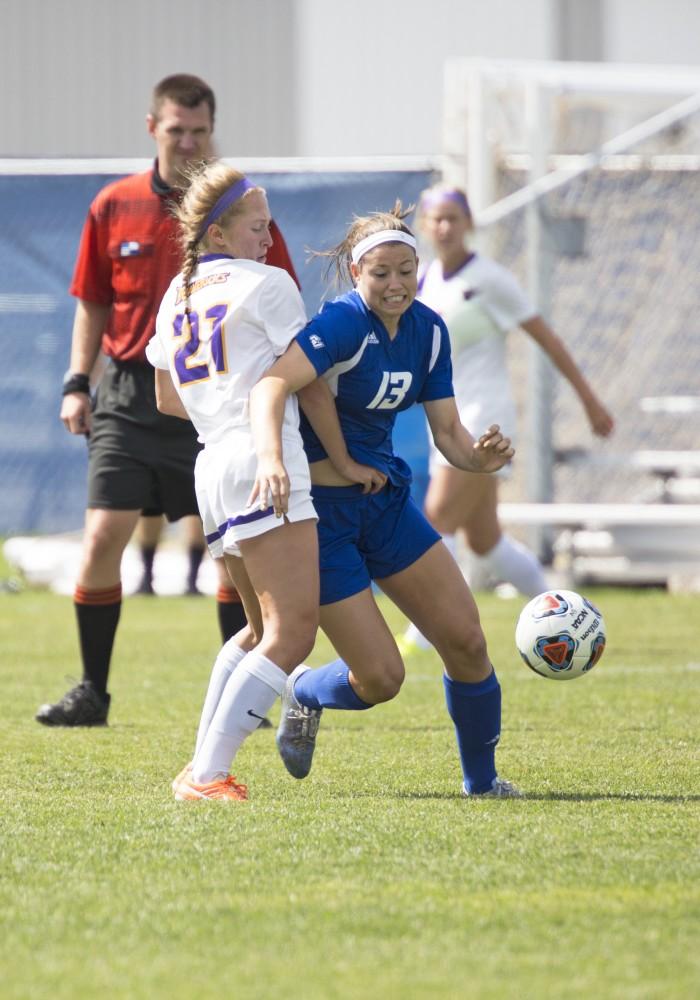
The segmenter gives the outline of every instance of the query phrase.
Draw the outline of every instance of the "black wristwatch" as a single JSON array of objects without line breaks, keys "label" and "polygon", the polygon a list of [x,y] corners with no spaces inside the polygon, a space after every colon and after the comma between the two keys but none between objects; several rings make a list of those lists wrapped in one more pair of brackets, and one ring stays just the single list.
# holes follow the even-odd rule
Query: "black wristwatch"
[{"label": "black wristwatch", "polygon": [[79,393],[90,394],[90,383],[88,374],[79,373],[75,373],[69,370],[65,374],[63,379],[62,397],[72,393]]}]

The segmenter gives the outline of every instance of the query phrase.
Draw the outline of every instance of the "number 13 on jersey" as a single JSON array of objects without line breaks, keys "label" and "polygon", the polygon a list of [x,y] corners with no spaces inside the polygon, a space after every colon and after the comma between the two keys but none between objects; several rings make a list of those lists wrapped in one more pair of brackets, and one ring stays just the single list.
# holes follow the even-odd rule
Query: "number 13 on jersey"
[{"label": "number 13 on jersey", "polygon": [[411,385],[413,376],[411,372],[392,372],[384,371],[379,389],[375,396],[368,405],[367,409],[392,409],[398,407],[405,397]]},{"label": "number 13 on jersey", "polygon": [[182,340],[175,350],[174,359],[175,368],[180,384],[184,385],[205,380],[216,374],[225,374],[228,370],[224,332],[224,323],[228,310],[227,304],[219,304],[208,308],[201,319],[198,312],[180,313],[175,316],[173,323],[174,338]]}]

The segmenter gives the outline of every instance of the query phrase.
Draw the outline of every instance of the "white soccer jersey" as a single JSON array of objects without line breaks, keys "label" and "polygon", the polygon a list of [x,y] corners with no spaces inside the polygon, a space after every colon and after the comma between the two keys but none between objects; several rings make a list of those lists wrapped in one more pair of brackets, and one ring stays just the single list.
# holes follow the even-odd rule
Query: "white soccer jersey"
[{"label": "white soccer jersey", "polygon": [[[182,276],[175,277],[164,297],[157,316],[156,332],[147,347],[147,357],[154,367],[169,371],[178,393],[205,447],[196,458],[195,486],[207,544],[214,558],[226,552],[240,556],[239,542],[283,525],[285,519],[275,517],[272,506],[264,509],[247,504],[258,466],[249,421],[249,392],[307,322],[299,290],[285,270],[251,261],[209,254],[201,259],[190,286],[190,326],[185,319]],[[284,463],[291,483],[287,521],[317,519],[310,495],[309,468],[301,437],[296,395],[286,400],[282,434]]]},{"label": "white soccer jersey", "polygon": [[[297,287],[287,271],[253,261],[217,255],[203,256],[191,282],[190,305],[191,326],[186,322],[182,279],[180,275],[174,278],[163,299],[157,316],[156,331],[147,348],[147,357],[154,367],[170,371],[175,387],[202,441],[209,445],[220,441],[233,429],[249,429],[249,392],[263,374],[286,349],[306,323],[305,309]],[[283,434],[298,433],[298,407],[296,397],[291,395],[286,402]]]},{"label": "white soccer jersey", "polygon": [[436,260],[429,265],[421,281],[419,298],[442,316],[449,330],[451,344],[455,395],[462,422],[474,437],[478,437],[493,423],[499,424],[504,433],[512,438],[515,434],[515,410],[507,367],[506,340],[508,331],[536,315],[536,311],[514,277],[501,264],[476,253],[458,272],[445,276],[440,262]]}]

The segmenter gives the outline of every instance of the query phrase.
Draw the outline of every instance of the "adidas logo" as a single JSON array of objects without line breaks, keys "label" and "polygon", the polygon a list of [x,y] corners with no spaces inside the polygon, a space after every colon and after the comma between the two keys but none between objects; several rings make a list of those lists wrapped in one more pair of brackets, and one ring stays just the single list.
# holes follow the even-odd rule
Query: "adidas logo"
[{"label": "adidas logo", "polygon": [[379,344],[379,340],[373,330],[369,334],[368,339],[368,343],[371,344]]}]

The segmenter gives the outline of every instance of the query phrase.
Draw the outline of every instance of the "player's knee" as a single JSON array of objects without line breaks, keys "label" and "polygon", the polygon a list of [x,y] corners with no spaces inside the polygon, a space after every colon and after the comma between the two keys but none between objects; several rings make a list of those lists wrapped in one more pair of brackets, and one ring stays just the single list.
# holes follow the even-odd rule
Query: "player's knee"
[{"label": "player's knee", "polygon": [[486,638],[479,624],[473,624],[464,629],[461,642],[461,649],[464,656],[470,660],[481,661],[487,656],[487,651]]},{"label": "player's knee", "polygon": [[237,634],[236,638],[238,639],[237,645],[249,651],[258,646],[262,639],[263,632],[261,623],[254,623],[249,621],[242,632]]},{"label": "player's knee", "polygon": [[111,527],[107,521],[98,524],[94,524],[85,532],[83,543],[83,564],[94,564],[106,559],[121,557],[127,544],[121,544],[121,537]]},{"label": "player's knee", "polygon": [[456,676],[460,673],[464,672],[468,673],[472,670],[480,671],[483,666],[488,660],[486,639],[480,624],[476,621],[462,624],[459,630],[447,637],[444,648],[440,650],[447,665],[450,676]]},{"label": "player's knee", "polygon": [[284,645],[286,654],[293,665],[303,662],[309,655],[313,649],[315,643],[318,626],[318,613],[310,611],[306,613],[300,613],[292,625],[286,628],[280,636],[280,640]]},{"label": "player's knee", "polygon": [[245,643],[245,648],[249,650],[257,646],[261,642],[263,634],[263,627],[261,618],[246,615],[247,619],[246,625],[242,631],[236,634],[239,636],[239,645],[243,646]]},{"label": "player's knee", "polygon": [[391,662],[379,667],[372,677],[362,683],[362,698],[372,705],[390,701],[398,695],[405,677],[405,671],[402,663]]}]

